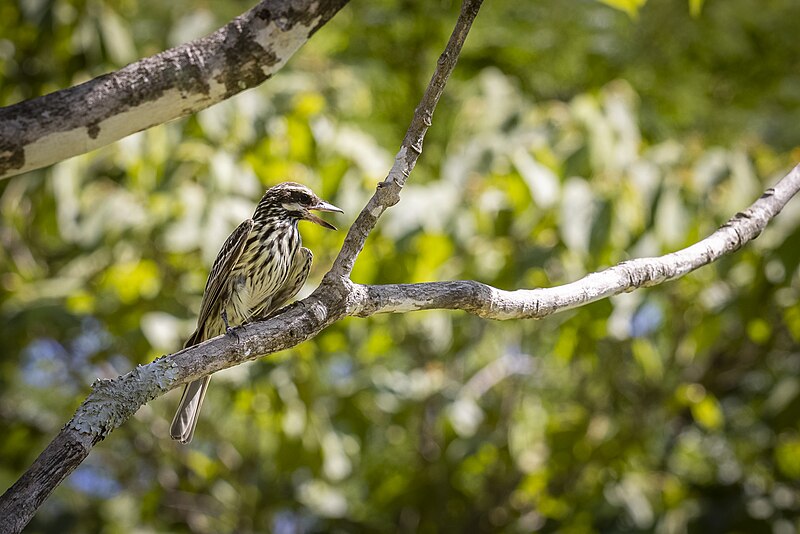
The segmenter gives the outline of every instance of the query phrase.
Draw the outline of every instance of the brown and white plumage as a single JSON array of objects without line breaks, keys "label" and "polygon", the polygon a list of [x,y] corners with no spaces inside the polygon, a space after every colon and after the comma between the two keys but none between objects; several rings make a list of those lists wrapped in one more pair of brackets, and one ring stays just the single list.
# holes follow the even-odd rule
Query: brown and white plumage
[{"label": "brown and white plumage", "polygon": [[[206,284],[196,329],[184,346],[188,347],[227,332],[231,325],[236,326],[257,319],[267,318],[298,293],[308,276],[313,256],[309,249],[302,247],[297,225],[299,220],[309,220],[324,227],[336,229],[310,211],[342,211],[338,208],[320,199],[309,189],[301,184],[286,182],[268,189],[257,206],[253,218],[242,222],[225,241],[213,265]],[[171,437],[184,443],[191,441],[210,378],[210,375],[190,383],[186,387],[171,426]]]}]

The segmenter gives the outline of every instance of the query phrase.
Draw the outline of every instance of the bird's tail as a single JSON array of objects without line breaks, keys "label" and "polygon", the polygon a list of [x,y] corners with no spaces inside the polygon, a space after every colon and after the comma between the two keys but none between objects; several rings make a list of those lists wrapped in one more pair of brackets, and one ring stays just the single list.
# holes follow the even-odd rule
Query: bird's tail
[{"label": "bird's tail", "polygon": [[[194,381],[185,386],[178,408],[170,427],[170,434],[172,438],[186,444],[192,440],[202,404],[210,381],[210,376],[205,377]],[[198,328],[186,341],[183,348],[187,348],[202,342],[202,329]]]},{"label": "bird's tail", "polygon": [[180,401],[179,406],[171,425],[170,432],[172,439],[178,440],[183,444],[189,443],[192,439],[199,416],[201,406],[210,381],[211,376],[207,376],[187,384]]}]

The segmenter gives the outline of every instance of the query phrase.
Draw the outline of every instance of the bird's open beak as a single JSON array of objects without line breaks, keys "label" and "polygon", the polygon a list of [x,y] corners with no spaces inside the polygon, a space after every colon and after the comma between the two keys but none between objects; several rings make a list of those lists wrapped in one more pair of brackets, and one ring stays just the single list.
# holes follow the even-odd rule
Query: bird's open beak
[{"label": "bird's open beak", "polygon": [[[345,213],[341,209],[332,204],[322,200],[320,200],[317,204],[308,208],[309,210],[313,210],[325,212],[332,212]],[[332,230],[336,230],[336,227],[314,214],[309,212],[305,218],[314,223]]]}]

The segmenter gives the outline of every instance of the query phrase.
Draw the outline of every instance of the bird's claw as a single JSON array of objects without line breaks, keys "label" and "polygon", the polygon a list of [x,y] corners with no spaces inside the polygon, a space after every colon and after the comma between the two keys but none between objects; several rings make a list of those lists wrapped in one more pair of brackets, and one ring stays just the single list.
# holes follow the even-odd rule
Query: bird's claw
[{"label": "bird's claw", "polygon": [[230,336],[234,338],[236,343],[238,344],[240,342],[240,338],[237,331],[242,328],[240,327],[242,326],[229,327],[231,326],[226,326],[226,336]]},{"label": "bird's claw", "polygon": [[225,332],[227,336],[231,336],[235,338],[237,344],[241,341],[237,332],[236,332],[242,325],[231,327],[229,324],[226,310],[221,311],[221,317],[223,320],[225,327]]}]

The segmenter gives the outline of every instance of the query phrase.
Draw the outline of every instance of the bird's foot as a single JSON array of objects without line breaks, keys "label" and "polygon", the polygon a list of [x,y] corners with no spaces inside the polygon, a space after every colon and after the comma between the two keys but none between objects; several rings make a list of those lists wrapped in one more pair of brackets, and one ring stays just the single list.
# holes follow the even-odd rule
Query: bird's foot
[{"label": "bird's foot", "polygon": [[231,327],[229,324],[226,310],[221,311],[221,317],[224,323],[226,331],[226,335],[231,336],[235,338],[237,345],[240,340],[239,336],[237,332],[241,327],[241,325],[239,326]]},{"label": "bird's foot", "polygon": [[234,338],[236,343],[238,344],[240,342],[240,338],[238,332],[242,327],[241,325],[233,327],[227,326],[226,327],[226,336],[230,336]]}]

